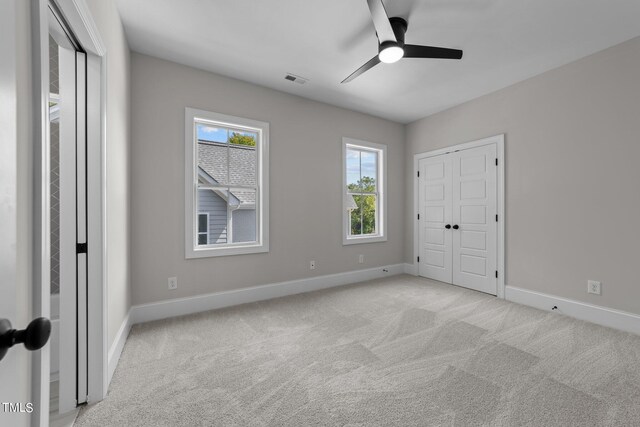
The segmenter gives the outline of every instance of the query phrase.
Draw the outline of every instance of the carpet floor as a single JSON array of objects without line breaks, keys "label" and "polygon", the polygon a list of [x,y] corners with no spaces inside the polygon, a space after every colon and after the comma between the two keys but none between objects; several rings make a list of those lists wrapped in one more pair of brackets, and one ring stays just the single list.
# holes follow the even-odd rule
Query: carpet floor
[{"label": "carpet floor", "polygon": [[411,276],[405,275],[209,312],[137,325],[132,329],[105,400],[81,410],[76,426],[373,426],[482,425],[511,426],[640,426],[640,337],[501,300],[488,295]]}]

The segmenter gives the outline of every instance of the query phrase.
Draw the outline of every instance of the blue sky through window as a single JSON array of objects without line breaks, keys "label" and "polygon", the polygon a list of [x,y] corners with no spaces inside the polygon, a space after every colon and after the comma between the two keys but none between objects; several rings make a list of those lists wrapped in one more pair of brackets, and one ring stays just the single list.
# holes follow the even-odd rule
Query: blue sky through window
[{"label": "blue sky through window", "polygon": [[197,136],[198,140],[222,143],[226,143],[233,134],[238,134],[251,137],[255,141],[259,140],[257,133],[245,131],[230,129],[223,127],[218,127],[200,123],[196,123],[197,131]]},{"label": "blue sky through window", "polygon": [[228,129],[224,128],[220,128],[197,123],[197,136],[198,140],[227,143],[227,137]]},{"label": "blue sky through window", "polygon": [[347,163],[346,167],[347,169],[347,186],[353,184],[357,184],[360,178],[360,152],[355,150],[347,149]]},{"label": "blue sky through window", "polygon": [[377,154],[369,151],[362,151],[354,149],[347,149],[346,156],[347,187],[351,184],[357,184],[362,177],[370,177],[375,181],[377,177]]}]

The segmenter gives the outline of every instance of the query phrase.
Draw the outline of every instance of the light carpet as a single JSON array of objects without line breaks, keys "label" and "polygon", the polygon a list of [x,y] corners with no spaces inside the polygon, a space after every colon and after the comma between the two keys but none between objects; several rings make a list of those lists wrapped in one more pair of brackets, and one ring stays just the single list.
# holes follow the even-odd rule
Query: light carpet
[{"label": "light carpet", "polygon": [[177,318],[137,325],[131,331],[105,401],[82,409],[76,426],[361,426],[493,425],[500,426],[590,426],[603,425],[640,426],[640,337],[501,300],[488,295],[411,276],[405,275]]}]

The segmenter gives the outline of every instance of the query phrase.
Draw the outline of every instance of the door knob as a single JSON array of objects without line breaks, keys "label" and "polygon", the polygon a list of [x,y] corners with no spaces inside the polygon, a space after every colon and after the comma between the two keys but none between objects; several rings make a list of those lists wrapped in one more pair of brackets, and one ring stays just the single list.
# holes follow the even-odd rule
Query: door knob
[{"label": "door knob", "polygon": [[445,225],[446,230],[447,229],[451,229],[451,225],[450,224],[446,224],[448,225]]},{"label": "door knob", "polygon": [[42,317],[32,320],[25,330],[18,330],[12,329],[11,322],[7,319],[0,319],[0,360],[5,356],[9,348],[13,347],[14,345],[22,343],[27,350],[33,351],[42,348],[47,342],[50,336],[51,330],[51,322],[47,319]]},{"label": "door knob", "polygon": [[460,229],[458,228],[460,227],[456,224],[457,225],[453,225],[453,229],[456,230]]}]

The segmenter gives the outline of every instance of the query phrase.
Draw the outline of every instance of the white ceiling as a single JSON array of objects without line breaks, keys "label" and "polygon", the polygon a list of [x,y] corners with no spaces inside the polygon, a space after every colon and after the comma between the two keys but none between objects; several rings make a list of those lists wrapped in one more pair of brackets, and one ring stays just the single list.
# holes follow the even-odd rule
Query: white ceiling
[{"label": "white ceiling", "polygon": [[[348,84],[339,84],[343,79],[377,53],[377,43],[366,0],[328,0],[318,1],[283,0],[116,0],[132,50],[247,81],[304,97],[406,123],[443,110],[557,67],[640,35],[640,0],[385,0],[388,15],[408,18],[407,43],[464,49],[462,61],[444,60],[404,59],[395,64],[382,64]],[[283,78],[287,72],[311,79],[305,86],[290,82]]]}]

